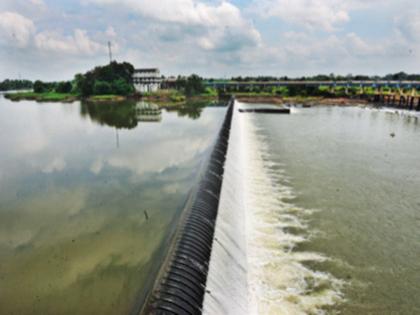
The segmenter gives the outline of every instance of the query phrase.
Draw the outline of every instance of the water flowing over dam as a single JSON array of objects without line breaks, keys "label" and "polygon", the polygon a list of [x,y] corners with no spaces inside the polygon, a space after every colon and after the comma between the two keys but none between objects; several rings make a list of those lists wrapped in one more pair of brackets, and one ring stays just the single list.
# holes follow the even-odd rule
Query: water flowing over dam
[{"label": "water flowing over dam", "polygon": [[[190,208],[186,213],[171,253],[151,296],[145,314],[327,314],[337,312],[354,315],[370,310],[377,315],[402,308],[407,313],[416,309],[415,295],[417,291],[415,277],[415,248],[416,220],[406,221],[407,216],[416,218],[417,206],[420,202],[414,190],[419,178],[412,157],[417,156],[420,148],[415,144],[418,117],[381,110],[357,107],[347,108],[332,107],[305,108],[291,107],[291,115],[256,114],[251,105],[231,101],[223,127]],[[398,184],[406,178],[414,184],[405,187],[407,199],[403,205],[398,202]],[[386,259],[393,251],[399,251],[395,261]],[[393,165],[399,172],[389,172],[388,165]],[[387,270],[393,270],[399,274],[397,278]],[[384,300],[390,289],[394,294]],[[384,238],[394,245],[390,248]],[[405,229],[396,228],[405,224]]]},{"label": "water flowing over dam", "polygon": [[[310,216],[312,210],[302,209],[286,201],[294,197],[294,193],[287,185],[287,179],[281,169],[281,165],[272,161],[264,138],[259,135],[251,116],[239,114],[237,109],[245,104],[237,104],[233,119],[221,196],[205,297],[203,314],[306,314],[318,311],[326,305],[331,305],[340,300],[340,290],[341,282],[327,273],[315,272],[302,265],[303,261],[322,261],[328,258],[316,253],[306,252],[295,253],[291,250],[296,246],[308,237],[305,217]],[[288,233],[292,229],[300,231],[299,233]],[[325,289],[320,292],[316,289],[321,286]],[[312,285],[310,289],[308,282]]]},{"label": "water flowing over dam", "polygon": [[[323,306],[333,304],[340,299],[340,282],[326,273],[314,272],[302,265],[301,261],[323,261],[327,257],[311,252],[292,253],[292,249],[306,238],[305,234],[298,235],[287,233],[287,229],[307,229],[302,215],[310,215],[311,211],[298,208],[284,201],[294,196],[290,188],[274,183],[286,179],[277,164],[270,161],[268,150],[252,123],[252,118],[240,111],[241,104],[231,101],[226,119],[191,208],[181,229],[169,261],[163,272],[163,276],[155,289],[145,313],[156,314],[277,314],[285,313],[304,314]],[[315,292],[318,285],[327,288],[322,294]],[[313,296],[307,284],[309,278],[313,287]]]}]

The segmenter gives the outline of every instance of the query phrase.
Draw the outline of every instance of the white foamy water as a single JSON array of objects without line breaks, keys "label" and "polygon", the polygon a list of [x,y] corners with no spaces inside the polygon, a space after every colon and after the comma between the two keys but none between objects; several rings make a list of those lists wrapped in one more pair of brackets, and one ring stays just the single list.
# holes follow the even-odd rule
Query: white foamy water
[{"label": "white foamy water", "polygon": [[[271,161],[269,148],[264,139],[259,133],[253,122],[253,114],[239,114],[237,110],[241,104],[236,103],[233,118],[218,216],[207,284],[207,291],[204,302],[203,314],[324,314],[323,307],[338,303],[342,299],[341,290],[343,283],[329,274],[310,270],[303,262],[321,262],[329,259],[318,253],[295,251],[295,247],[300,243],[307,241],[311,233],[306,222],[313,210],[298,208],[287,200],[292,200],[295,194],[287,184],[288,180],[280,164]],[[296,232],[290,233],[291,228]]]}]

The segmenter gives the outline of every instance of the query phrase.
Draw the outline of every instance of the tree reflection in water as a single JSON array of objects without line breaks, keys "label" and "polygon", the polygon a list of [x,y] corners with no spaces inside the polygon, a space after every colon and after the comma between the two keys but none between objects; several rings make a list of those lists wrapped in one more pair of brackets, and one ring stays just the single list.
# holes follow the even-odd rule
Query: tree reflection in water
[{"label": "tree reflection in water", "polygon": [[161,111],[158,106],[142,102],[130,101],[126,101],[124,102],[105,102],[101,103],[83,102],[81,105],[81,115],[84,117],[89,116],[94,121],[102,125],[106,125],[120,129],[134,129],[140,121],[155,122],[161,122]]},{"label": "tree reflection in water", "polygon": [[[132,129],[136,128],[139,122],[160,122],[162,119],[162,111],[157,105],[149,103],[134,101],[125,101],[123,102],[102,102],[98,103],[88,102],[82,102],[80,112],[81,110],[81,116],[88,117],[99,124],[114,127],[118,129]],[[187,117],[191,119],[196,120],[200,118],[205,107],[209,106],[209,102],[189,102],[180,107],[166,107],[166,111],[176,111],[179,117]]]},{"label": "tree reflection in water", "polygon": [[85,117],[89,116],[91,120],[92,120],[102,125],[106,125],[120,129],[133,129],[138,126],[138,121],[136,113],[136,101],[125,101],[127,102],[110,103],[106,102],[100,103],[82,102],[81,107],[81,115]]}]

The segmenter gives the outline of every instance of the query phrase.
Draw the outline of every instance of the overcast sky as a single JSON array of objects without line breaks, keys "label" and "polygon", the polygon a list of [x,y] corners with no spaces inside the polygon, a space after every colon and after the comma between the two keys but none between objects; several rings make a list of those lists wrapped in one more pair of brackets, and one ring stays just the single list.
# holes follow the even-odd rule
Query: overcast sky
[{"label": "overcast sky", "polygon": [[0,0],[0,78],[21,78],[52,80],[71,79],[74,74],[108,62],[107,40],[113,43],[113,53],[117,61],[129,61],[136,67],[159,67],[164,75],[197,73],[203,76],[228,77],[235,75],[279,75],[298,76],[320,73],[353,74],[382,74],[401,71],[420,73],[420,0],[233,0],[229,1],[165,0]]}]

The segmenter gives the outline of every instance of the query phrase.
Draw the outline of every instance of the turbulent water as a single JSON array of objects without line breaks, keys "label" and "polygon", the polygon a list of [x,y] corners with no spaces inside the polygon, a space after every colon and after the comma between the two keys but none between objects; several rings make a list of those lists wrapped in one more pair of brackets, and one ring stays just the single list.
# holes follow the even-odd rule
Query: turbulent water
[{"label": "turbulent water", "polygon": [[419,301],[420,207],[420,169],[418,159],[420,152],[418,118],[397,113],[361,108],[320,107],[309,109],[293,109],[290,116],[274,115],[234,114],[224,182],[221,199],[204,308],[206,314],[418,314],[420,309]]}]

